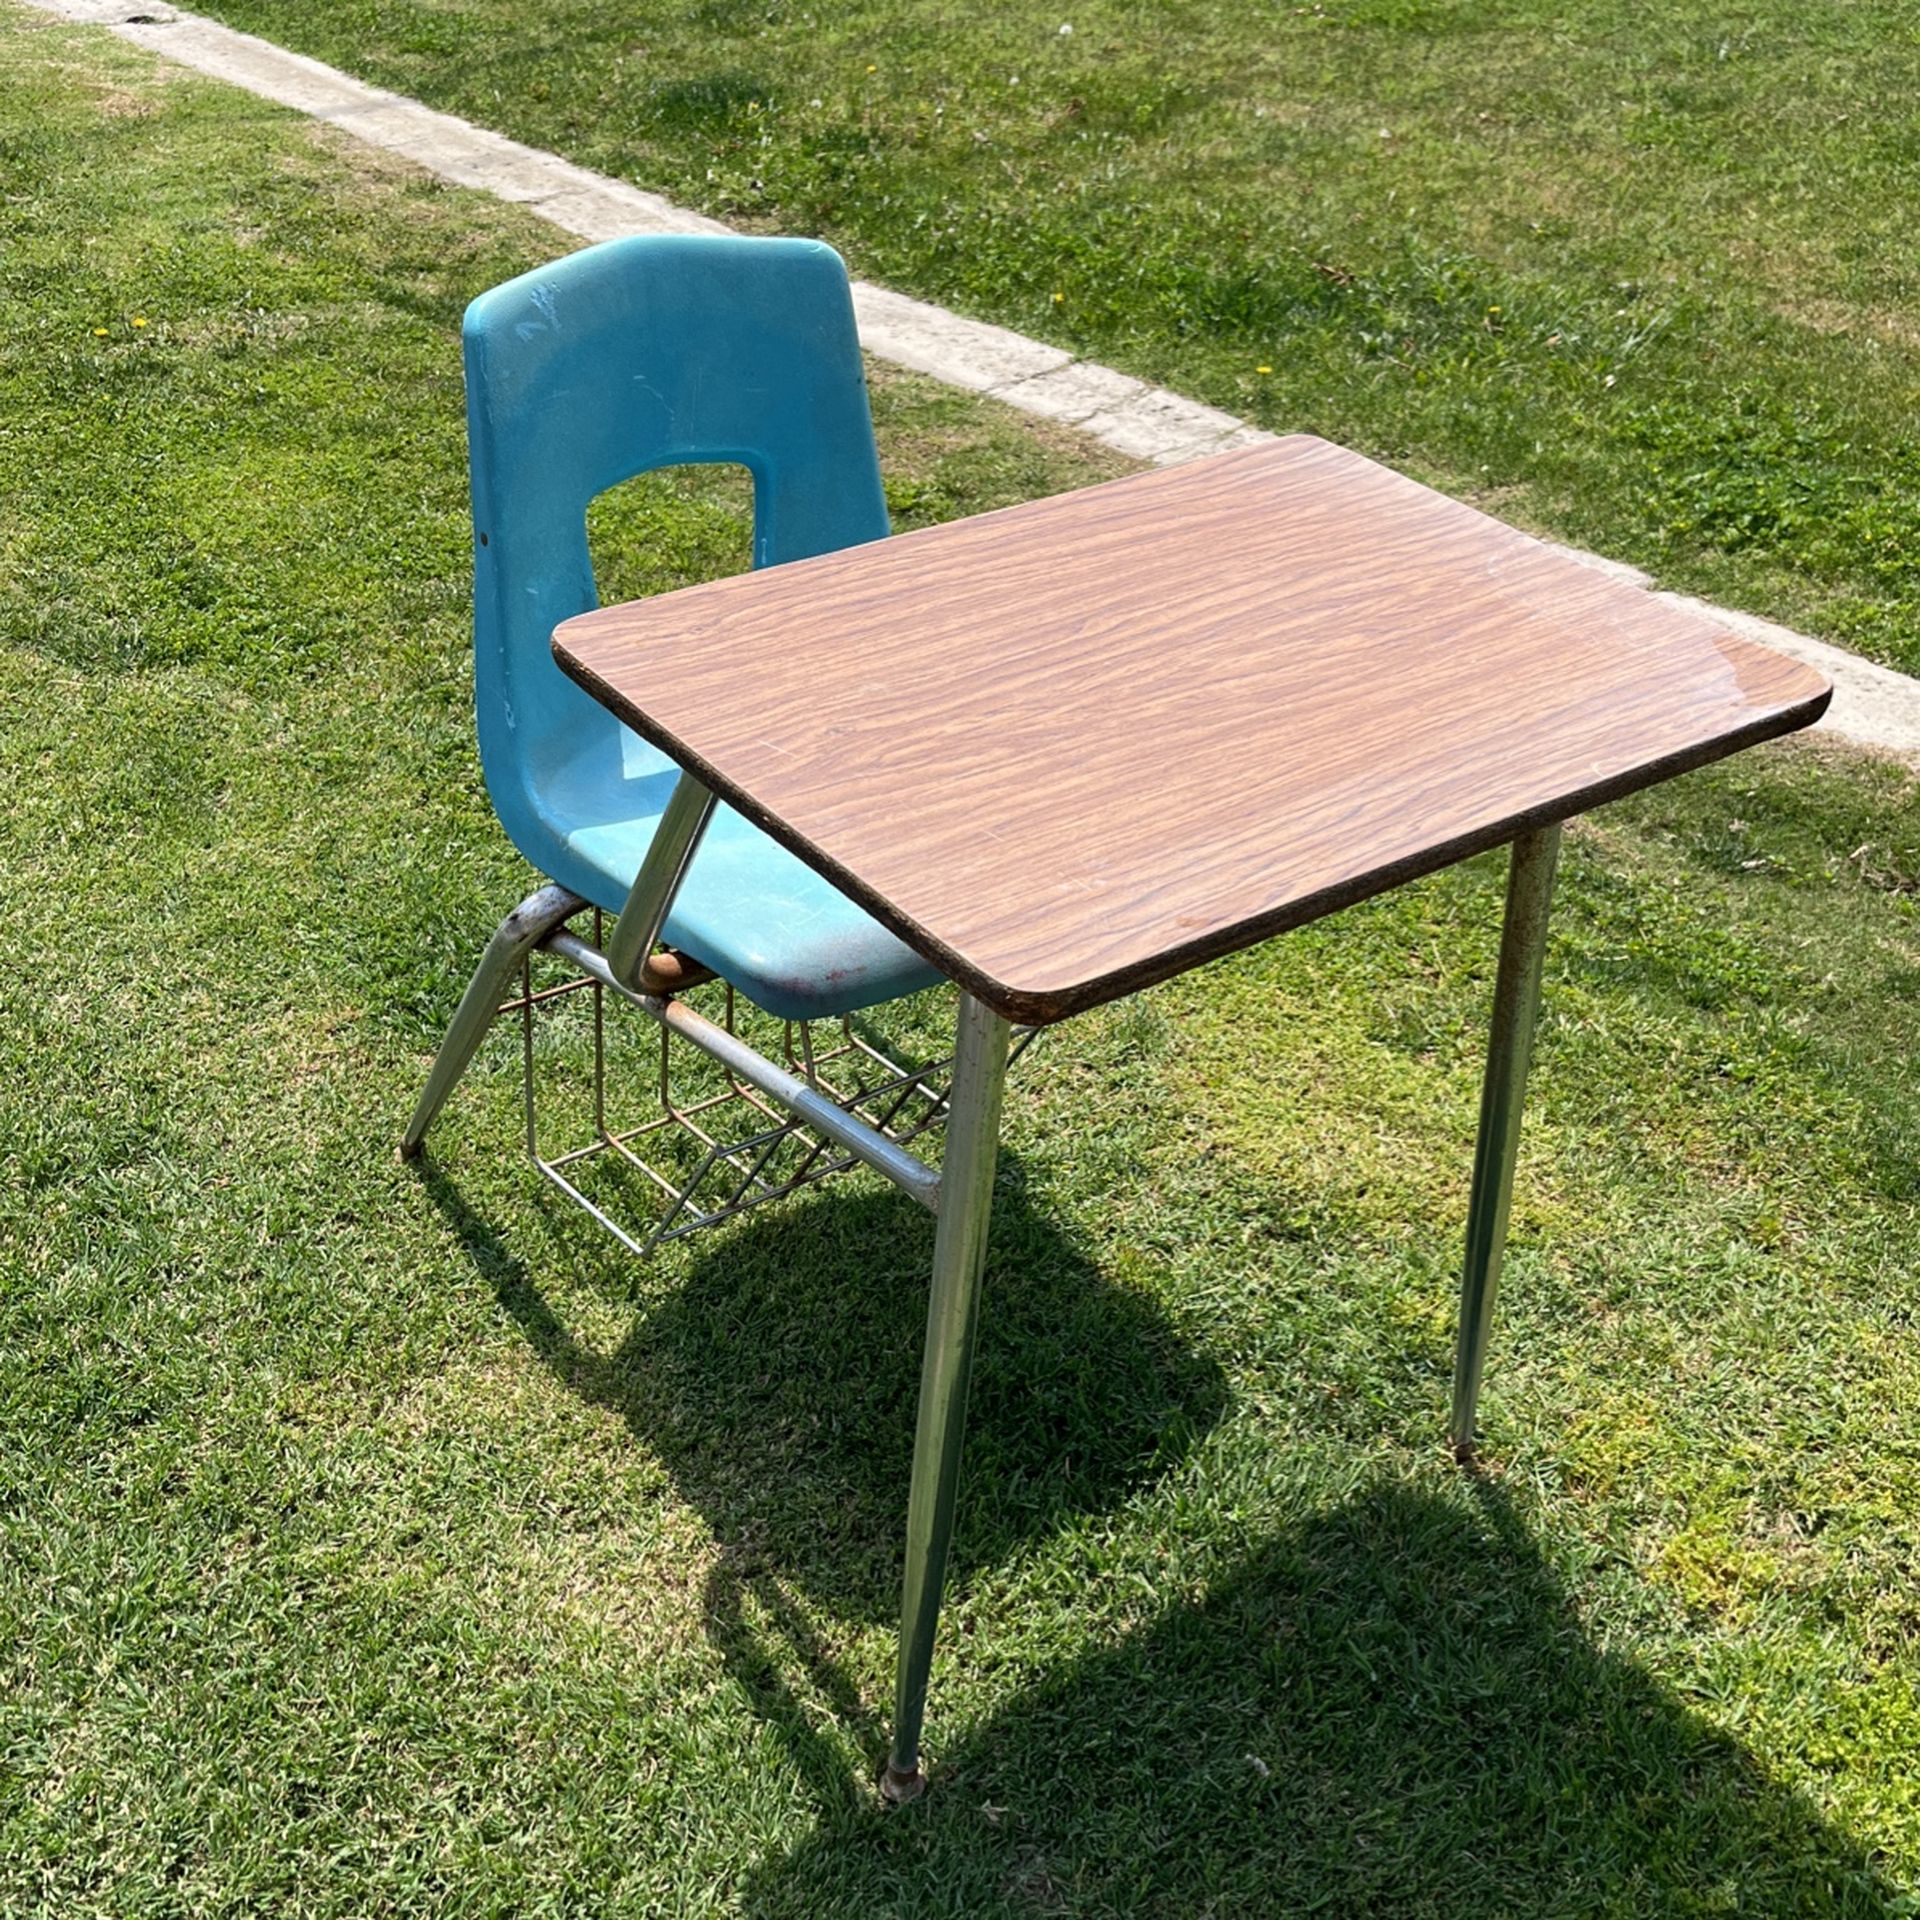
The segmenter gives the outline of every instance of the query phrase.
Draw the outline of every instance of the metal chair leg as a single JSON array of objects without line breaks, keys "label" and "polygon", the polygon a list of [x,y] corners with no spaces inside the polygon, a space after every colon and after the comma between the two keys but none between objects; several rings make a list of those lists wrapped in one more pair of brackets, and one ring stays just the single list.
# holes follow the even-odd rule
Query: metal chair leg
[{"label": "metal chair leg", "polygon": [[952,1530],[979,1291],[990,1218],[1001,1102],[1010,1038],[1009,1023],[964,992],[960,999],[953,1083],[941,1180],[929,1313],[912,1471],[893,1736],[880,1791],[895,1805],[914,1799],[925,1789],[918,1757],[925,1699]]},{"label": "metal chair leg", "polygon": [[445,1035],[399,1149],[402,1159],[417,1158],[429,1126],[461,1077],[498,1012],[508,982],[527,954],[556,927],[590,903],[558,885],[549,885],[528,896],[501,923],[487,945]]},{"label": "metal chair leg", "polygon": [[1561,832],[1558,823],[1517,836],[1512,844],[1508,887],[1470,1201],[1450,1430],[1455,1456],[1465,1464],[1473,1455],[1476,1411],[1506,1238],[1522,1108],[1539,1000],[1545,941]]}]

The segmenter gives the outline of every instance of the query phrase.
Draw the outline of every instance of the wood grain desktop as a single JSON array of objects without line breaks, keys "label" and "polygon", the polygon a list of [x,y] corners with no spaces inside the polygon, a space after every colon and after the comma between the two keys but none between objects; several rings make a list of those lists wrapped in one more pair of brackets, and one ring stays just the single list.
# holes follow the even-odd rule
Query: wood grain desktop
[{"label": "wood grain desktop", "polygon": [[1816,720],[1831,694],[1819,673],[1581,563],[1361,456],[1304,435],[578,617],[555,632],[560,665],[632,726],[998,1012],[1023,1022],[1054,1022],[1547,823]]}]

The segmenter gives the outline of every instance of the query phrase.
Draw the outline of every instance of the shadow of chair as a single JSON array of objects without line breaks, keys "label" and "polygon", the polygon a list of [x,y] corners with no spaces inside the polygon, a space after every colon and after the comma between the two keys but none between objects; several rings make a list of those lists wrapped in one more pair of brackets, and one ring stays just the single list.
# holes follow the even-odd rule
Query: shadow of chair
[{"label": "shadow of chair", "polygon": [[[560,1319],[532,1273],[467,1206],[458,1188],[430,1158],[425,1173],[432,1194],[542,1361],[576,1393],[619,1414],[705,1518],[734,1572],[767,1569],[836,1616],[863,1623],[891,1622],[898,1602],[900,1539],[927,1309],[925,1273],[932,1225],[903,1197],[860,1182],[829,1187],[735,1222],[690,1256],[681,1279],[637,1312],[617,1350],[593,1350]],[[1003,1156],[974,1378],[953,1578],[1005,1561],[1080,1515],[1108,1511],[1184,1457],[1224,1414],[1228,1393],[1217,1364],[1185,1343],[1148,1295],[1112,1284],[1029,1198],[1018,1155]],[[584,1275],[616,1290],[629,1285],[632,1265],[556,1207],[556,1228],[576,1233]]]}]

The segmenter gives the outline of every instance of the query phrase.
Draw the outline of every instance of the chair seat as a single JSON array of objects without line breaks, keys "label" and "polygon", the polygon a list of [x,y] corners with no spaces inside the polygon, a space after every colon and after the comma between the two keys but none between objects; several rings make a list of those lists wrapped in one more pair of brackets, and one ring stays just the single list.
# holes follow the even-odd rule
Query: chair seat
[{"label": "chair seat", "polygon": [[[724,804],[716,810],[666,923],[664,941],[711,968],[762,1008],[782,1018],[807,1019],[843,1014],[937,984],[942,976],[827,881]],[[543,848],[522,848],[550,877],[613,913],[622,908],[678,774],[670,759],[623,727],[614,741],[603,736],[542,783],[542,825],[551,839]]]}]

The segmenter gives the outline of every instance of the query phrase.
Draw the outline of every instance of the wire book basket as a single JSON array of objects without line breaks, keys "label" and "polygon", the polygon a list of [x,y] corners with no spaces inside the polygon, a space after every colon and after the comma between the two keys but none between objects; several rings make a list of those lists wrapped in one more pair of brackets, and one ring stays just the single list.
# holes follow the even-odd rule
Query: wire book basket
[{"label": "wire book basket", "polygon": [[[526,1152],[542,1176],[637,1256],[857,1166],[854,1156],[734,1074],[647,1019],[608,1020],[607,991],[597,979],[573,975],[550,985],[536,985],[532,956],[521,967],[521,991],[499,1009],[519,1019]],[[783,1020],[755,1008],[721,980],[685,994],[729,1034],[747,1038],[796,1078],[901,1146],[939,1128],[947,1118],[953,1063],[949,1056],[914,1065],[898,1055],[915,1050],[873,1030],[857,1014],[820,1021]],[[546,1132],[560,1131],[571,1142],[556,1151],[542,1145],[544,1104]],[[560,1020],[566,1001],[586,1006],[586,1022]],[[1016,1034],[1010,1058],[1018,1058],[1036,1035],[1029,1029]],[[602,916],[595,911],[595,946],[602,945]]]}]

